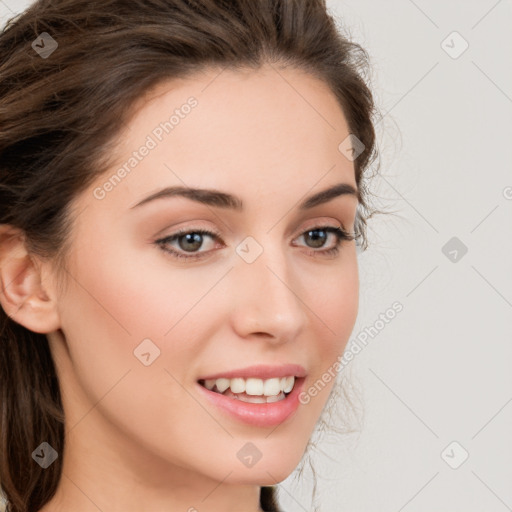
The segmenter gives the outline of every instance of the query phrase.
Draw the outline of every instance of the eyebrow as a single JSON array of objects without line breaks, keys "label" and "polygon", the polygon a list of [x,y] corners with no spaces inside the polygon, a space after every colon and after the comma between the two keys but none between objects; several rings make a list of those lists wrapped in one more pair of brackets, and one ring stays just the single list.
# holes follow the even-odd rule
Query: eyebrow
[{"label": "eyebrow", "polygon": [[[243,210],[243,201],[238,197],[231,194],[211,189],[207,189],[193,188],[181,186],[174,186],[162,189],[148,196],[129,208],[132,209],[138,207],[158,199],[176,197],[184,197],[197,202],[210,206],[241,211]],[[358,190],[351,185],[346,183],[339,183],[315,194],[307,198],[299,204],[299,210],[307,210],[329,201],[337,197],[345,195],[354,196],[359,199]]]}]

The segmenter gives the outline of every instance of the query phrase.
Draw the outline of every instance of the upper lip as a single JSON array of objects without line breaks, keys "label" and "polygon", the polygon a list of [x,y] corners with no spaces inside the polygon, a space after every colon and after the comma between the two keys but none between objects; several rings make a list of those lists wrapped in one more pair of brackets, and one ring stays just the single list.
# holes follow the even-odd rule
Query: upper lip
[{"label": "upper lip", "polygon": [[306,372],[303,366],[297,364],[273,365],[255,365],[243,368],[220,372],[201,377],[199,380],[215,380],[221,378],[225,378],[229,379],[236,378],[254,378],[267,379],[275,377],[285,377],[289,376],[304,377],[306,376]]}]

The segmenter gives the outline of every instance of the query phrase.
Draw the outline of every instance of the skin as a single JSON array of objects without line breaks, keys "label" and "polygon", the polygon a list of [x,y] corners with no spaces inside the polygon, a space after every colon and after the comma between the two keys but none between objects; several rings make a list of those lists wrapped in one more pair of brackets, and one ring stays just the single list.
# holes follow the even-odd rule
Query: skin
[{"label": "skin", "polygon": [[[202,376],[255,364],[298,363],[307,370],[306,389],[321,377],[344,350],[357,317],[359,284],[355,241],[341,241],[339,255],[323,257],[320,252],[335,245],[335,235],[328,234],[324,246],[315,245],[305,232],[318,226],[339,226],[353,232],[357,199],[346,194],[303,213],[296,209],[300,200],[337,183],[356,184],[353,164],[337,148],[350,132],[341,109],[327,85],[302,71],[265,65],[259,70],[232,71],[206,70],[187,79],[161,83],[140,100],[119,138],[115,164],[73,202],[74,219],[63,290],[56,285],[60,269],[27,253],[22,240],[15,237],[2,245],[2,307],[17,321],[33,331],[47,333],[61,385],[66,419],[66,449],[63,455],[63,473],[57,493],[42,512],[148,511],[259,512],[259,486],[282,482],[298,465],[335,380],[276,428],[255,427],[233,420],[198,394],[196,380]],[[142,145],[154,128],[193,95],[199,105],[101,201],[92,194]],[[170,185],[212,188],[237,195],[245,202],[242,212],[202,205],[185,198],[160,199],[137,208],[130,207],[151,193]],[[219,230],[220,242],[205,235],[199,250],[206,256],[192,263],[175,259],[153,242],[176,232],[178,228]],[[263,253],[249,265],[234,250],[249,235],[263,247]],[[148,337],[162,352],[150,366],[144,366],[132,353]],[[240,462],[236,453],[250,440],[263,454],[259,462],[250,468]],[[186,243],[172,242],[171,247],[185,254]],[[16,232],[2,225],[4,235]]]}]

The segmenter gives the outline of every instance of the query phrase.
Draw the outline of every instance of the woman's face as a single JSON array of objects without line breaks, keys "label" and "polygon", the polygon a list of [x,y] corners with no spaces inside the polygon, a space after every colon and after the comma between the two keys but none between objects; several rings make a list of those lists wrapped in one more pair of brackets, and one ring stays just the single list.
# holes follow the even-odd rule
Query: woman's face
[{"label": "woman's face", "polygon": [[[272,484],[287,477],[298,464],[334,383],[332,379],[306,404],[300,404],[296,393],[309,388],[331,369],[343,351],[355,323],[358,306],[358,274],[355,241],[342,241],[336,254],[337,236],[325,227],[354,231],[357,196],[342,192],[308,205],[308,199],[340,183],[356,188],[353,162],[337,148],[350,135],[343,113],[327,85],[300,71],[266,66],[257,71],[206,71],[189,79],[162,83],[138,103],[135,116],[123,128],[115,164],[73,202],[75,218],[67,267],[68,287],[56,298],[62,329],[48,334],[60,378],[67,421],[68,456],[65,473],[109,470],[136,473],[138,481],[190,482],[194,475],[227,483]],[[208,390],[199,381],[207,377],[228,376],[236,371],[247,378],[301,377],[287,398],[267,404],[257,381],[221,380],[219,385],[246,385],[260,403],[249,403]],[[205,192],[191,196],[166,195],[144,202],[146,198],[170,186],[221,192],[221,198]],[[282,380],[272,380],[264,389],[275,397]],[[170,241],[179,230],[186,234]]]}]

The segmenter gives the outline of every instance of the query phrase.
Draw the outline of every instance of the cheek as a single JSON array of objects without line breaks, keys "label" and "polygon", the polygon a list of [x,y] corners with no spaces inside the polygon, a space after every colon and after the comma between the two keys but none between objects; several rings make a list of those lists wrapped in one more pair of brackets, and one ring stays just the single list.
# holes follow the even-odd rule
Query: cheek
[{"label": "cheek", "polygon": [[[196,403],[177,382],[185,381],[192,362],[196,356],[194,341],[182,339],[191,331],[185,322],[179,322],[202,294],[185,278],[186,271],[169,273],[166,281],[162,277],[162,267],[156,268],[133,252],[130,261],[122,261],[121,252],[104,250],[100,259],[92,251],[79,253],[70,269],[74,278],[62,303],[62,328],[69,347],[69,357],[71,364],[64,375],[65,385],[73,402],[68,404],[68,420],[72,425],[79,423],[81,429],[87,429],[99,413],[132,437],[156,453],[162,449],[161,440],[199,438],[205,434],[198,425],[205,424],[189,419],[201,414]],[[134,351],[145,338],[150,338],[161,351],[159,356],[147,367],[134,355]],[[170,330],[173,341],[172,346],[165,344],[164,334]],[[91,404],[97,404],[90,416]],[[147,422],[148,417],[155,418],[154,422]],[[180,414],[175,415],[178,403]],[[167,449],[174,450],[170,443]],[[177,447],[175,455],[180,455]]]},{"label": "cheek", "polygon": [[99,391],[107,389],[129,369],[145,368],[135,356],[134,351],[144,339],[149,338],[158,346],[163,333],[171,327],[175,321],[172,316],[173,306],[179,299],[179,290],[168,288],[164,297],[155,277],[151,277],[151,266],[137,260],[137,253],[115,249],[120,246],[115,243],[106,243],[101,249],[81,247],[76,253],[70,265],[71,283],[61,302],[62,329],[67,340],[73,365],[83,384],[87,382]]},{"label": "cheek", "polygon": [[344,351],[354,327],[357,318],[359,299],[359,281],[357,260],[355,252],[343,260],[339,272],[332,272],[326,277],[316,280],[322,289],[318,287],[309,296],[311,307],[317,318],[313,363],[310,369],[310,375],[305,384],[304,390],[306,394],[303,399],[305,415],[316,423],[328,399],[336,380],[338,363]]},{"label": "cheek", "polygon": [[359,294],[359,282],[357,260],[354,252],[346,254],[337,272],[331,269],[324,274],[318,275],[315,280],[317,285],[309,295],[308,305],[317,318],[317,323],[319,330],[323,328],[324,336],[319,336],[322,348],[320,352],[322,363],[334,360],[344,349],[354,326],[358,314]]},{"label": "cheek", "polygon": [[[173,267],[166,261],[165,254],[157,252],[158,248],[138,252],[129,247],[120,250],[121,243],[108,243],[102,249],[100,255],[92,249],[83,248],[77,252],[70,268],[73,279],[62,306],[62,329],[68,341],[71,357],[77,372],[82,372],[81,377],[83,384],[91,380],[91,368],[102,374],[99,381],[89,382],[98,392],[108,388],[129,369],[137,370],[142,369],[162,372],[168,368],[181,382],[196,358],[201,340],[201,324],[209,327],[211,318],[218,316],[212,308],[215,304],[215,290],[209,291],[219,278],[218,272],[206,269],[201,271]],[[149,367],[144,366],[134,353],[147,338],[157,347],[148,346],[159,355]]]},{"label": "cheek", "polygon": [[[166,267],[162,265],[155,265],[155,258],[151,259],[132,251],[129,257],[123,259],[122,252],[104,253],[101,260],[95,259],[93,255],[82,254],[76,265],[75,275],[79,286],[75,287],[69,302],[73,302],[73,311],[81,310],[79,318],[101,325],[106,330],[105,334],[111,341],[128,336],[135,342],[151,335],[161,339],[180,319],[193,304],[193,299],[200,295],[196,281],[191,284],[190,275],[183,271],[166,272]],[[89,261],[95,261],[92,265]]]}]

